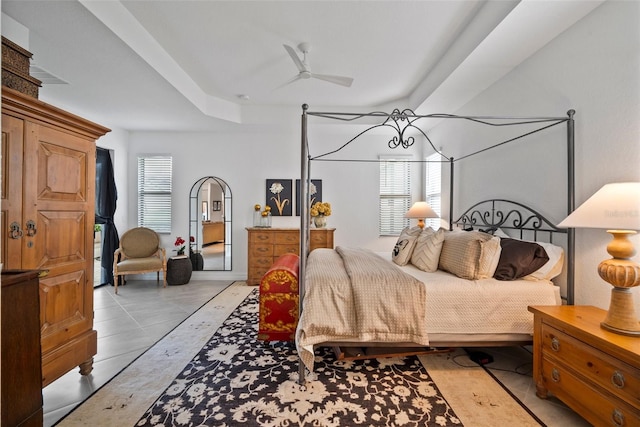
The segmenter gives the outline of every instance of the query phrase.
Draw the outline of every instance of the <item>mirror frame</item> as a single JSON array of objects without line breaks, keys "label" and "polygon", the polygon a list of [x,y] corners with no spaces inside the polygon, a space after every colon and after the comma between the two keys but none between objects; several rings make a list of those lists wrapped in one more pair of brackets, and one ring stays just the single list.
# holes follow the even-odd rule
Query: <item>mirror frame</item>
[{"label": "mirror frame", "polygon": [[213,270],[209,269],[203,269],[203,271],[232,271],[232,195],[231,190],[227,183],[221,178],[213,176],[206,176],[197,180],[191,188],[189,196],[189,236],[194,236],[195,241],[194,243],[196,248],[201,248],[202,246],[200,242],[201,234],[198,227],[202,227],[202,204],[200,200],[200,192],[203,185],[210,180],[215,181],[221,188],[224,201],[222,205],[223,212],[224,232],[224,251],[222,268]]}]

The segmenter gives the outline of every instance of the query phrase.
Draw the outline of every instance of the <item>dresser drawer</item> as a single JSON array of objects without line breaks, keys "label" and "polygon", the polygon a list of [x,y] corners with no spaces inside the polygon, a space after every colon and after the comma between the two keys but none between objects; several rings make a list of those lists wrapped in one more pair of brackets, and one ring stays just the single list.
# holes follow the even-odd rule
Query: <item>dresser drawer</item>
[{"label": "dresser drawer", "polygon": [[562,363],[572,367],[577,372],[612,394],[618,396],[633,405],[640,407],[640,370],[616,359],[591,346],[584,343],[547,324],[543,324],[542,331],[542,345],[543,357],[550,358],[555,358]]},{"label": "dresser drawer", "polygon": [[295,243],[291,243],[293,244],[279,244],[274,246],[273,248],[274,254],[273,253],[274,258],[278,258],[278,257],[287,253],[292,253],[298,255],[299,255],[299,244]]},{"label": "dresser drawer", "polygon": [[292,244],[299,245],[299,238],[300,232],[297,230],[292,230],[290,231],[279,231],[275,233],[275,244]]},{"label": "dresser drawer", "polygon": [[249,233],[249,243],[252,244],[264,243],[267,244],[273,244],[275,241],[274,233],[266,230],[264,231],[253,231]]},{"label": "dresser drawer", "polygon": [[269,244],[260,243],[254,244],[249,246],[249,253],[252,259],[253,264],[253,257],[267,257],[265,258],[273,257],[274,253],[274,246]]},{"label": "dresser drawer", "polygon": [[594,425],[621,426],[637,426],[638,419],[640,419],[640,410],[613,396],[594,388],[590,385],[583,382],[561,364],[552,359],[542,358],[542,373],[547,389],[583,416],[587,420]]}]

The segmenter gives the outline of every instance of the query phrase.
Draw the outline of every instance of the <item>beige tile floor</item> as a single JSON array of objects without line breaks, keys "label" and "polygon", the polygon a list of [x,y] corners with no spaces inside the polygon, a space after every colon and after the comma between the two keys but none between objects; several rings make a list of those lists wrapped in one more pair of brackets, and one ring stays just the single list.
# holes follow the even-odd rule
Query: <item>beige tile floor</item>
[{"label": "beige tile floor", "polygon": [[156,342],[225,288],[230,285],[232,281],[207,281],[191,280],[188,284],[180,286],[168,286],[164,288],[155,281],[144,280],[131,280],[123,287],[119,287],[119,293],[115,296],[112,286],[103,286],[94,289],[94,328],[98,334],[98,352],[94,359],[94,369],[89,376],[81,376],[76,368],[43,389],[44,413],[44,426],[52,426],[76,406],[96,391]]},{"label": "beige tile floor", "polygon": [[[44,426],[52,426],[76,406],[96,391],[163,336],[231,283],[227,281],[192,281],[186,285],[163,288],[154,281],[135,281],[131,280],[115,296],[111,286],[98,287],[94,290],[95,328],[98,332],[98,353],[95,358],[93,373],[83,378],[75,369],[43,389],[44,405]],[[510,347],[481,349],[494,355],[494,362],[487,366],[529,409],[549,427],[584,426],[591,425],[553,397],[544,401],[536,397],[531,372],[532,357],[530,348]]]}]

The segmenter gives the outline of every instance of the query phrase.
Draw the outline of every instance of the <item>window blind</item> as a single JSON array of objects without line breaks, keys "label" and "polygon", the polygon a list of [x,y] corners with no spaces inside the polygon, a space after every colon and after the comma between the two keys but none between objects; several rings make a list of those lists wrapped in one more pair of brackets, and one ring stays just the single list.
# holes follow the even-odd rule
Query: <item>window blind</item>
[{"label": "window blind", "polygon": [[172,170],[172,156],[159,156],[151,155],[138,157],[138,225],[152,229],[159,233],[171,233],[171,222]]},{"label": "window blind", "polygon": [[379,233],[381,236],[390,235],[399,235],[403,228],[409,225],[409,220],[404,218],[404,214],[408,211],[411,205],[411,163],[407,161],[411,158],[408,156],[380,156],[380,185],[379,198],[380,202],[379,207]]}]

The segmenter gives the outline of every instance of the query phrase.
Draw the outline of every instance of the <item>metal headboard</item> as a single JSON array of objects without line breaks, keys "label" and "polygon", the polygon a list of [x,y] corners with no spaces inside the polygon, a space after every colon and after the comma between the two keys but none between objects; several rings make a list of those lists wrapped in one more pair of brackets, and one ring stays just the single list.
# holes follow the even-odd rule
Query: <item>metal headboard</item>
[{"label": "metal headboard", "polygon": [[[532,240],[543,240],[553,243],[553,237],[554,233],[568,234],[568,229],[557,228],[551,221],[535,210],[521,203],[504,199],[489,199],[475,204],[468,209],[456,220],[451,222],[451,228],[455,225],[464,229],[473,228],[493,233],[496,229],[515,230],[519,234],[518,238],[524,238],[527,232],[532,235]],[[544,234],[548,239],[539,239],[539,234]]]}]

